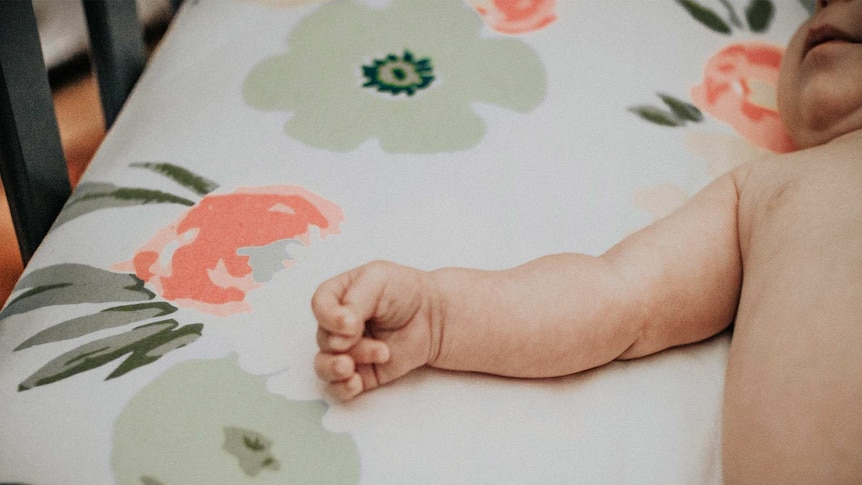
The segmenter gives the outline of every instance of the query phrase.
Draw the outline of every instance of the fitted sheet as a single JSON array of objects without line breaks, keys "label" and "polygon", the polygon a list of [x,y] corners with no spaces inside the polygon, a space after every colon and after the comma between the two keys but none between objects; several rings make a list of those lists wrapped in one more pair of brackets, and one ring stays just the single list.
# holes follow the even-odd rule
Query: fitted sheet
[{"label": "fitted sheet", "polygon": [[793,149],[775,114],[775,84],[783,46],[808,14],[810,2],[734,1],[352,0],[325,2],[286,0],[187,0],[119,118],[54,227],[31,261],[0,317],[0,482],[164,484],[217,483],[720,483],[721,396],[730,336],[726,332],[703,342],[563,378],[526,380],[424,369],[346,404],[327,397],[313,370],[316,325],[309,303],[317,284],[338,273],[377,258],[428,269],[454,265],[501,270],[553,252],[602,253],[618,240],[672,211],[711,180],[742,162]]}]

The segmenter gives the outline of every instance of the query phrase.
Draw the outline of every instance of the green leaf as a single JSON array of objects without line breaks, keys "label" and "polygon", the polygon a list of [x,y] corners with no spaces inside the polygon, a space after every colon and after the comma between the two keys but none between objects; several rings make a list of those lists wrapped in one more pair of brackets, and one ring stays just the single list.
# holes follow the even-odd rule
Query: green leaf
[{"label": "green leaf", "polygon": [[774,15],[774,6],[770,0],[752,0],[747,7],[745,12],[747,21],[751,30],[757,33],[761,33],[767,30],[771,22]]},{"label": "green leaf", "polygon": [[629,108],[629,111],[639,116],[643,119],[652,123],[663,126],[676,127],[683,126],[684,122],[678,120],[676,116],[671,112],[652,106],[643,105]]},{"label": "green leaf", "polygon": [[709,8],[703,6],[692,0],[675,0],[683,7],[684,7],[691,16],[705,26],[716,32],[724,34],[730,34],[731,30],[725,21]]},{"label": "green leaf", "polygon": [[744,27],[732,4],[727,0],[719,0],[728,12],[729,17],[732,24],[738,28],[742,28]]},{"label": "green leaf", "polygon": [[158,190],[141,188],[127,187],[119,187],[108,192],[94,192],[82,195],[69,202],[75,204],[90,200],[105,199],[112,199],[121,203],[125,202],[129,202],[135,205],[141,205],[155,203],[175,203],[188,206],[192,206],[196,203],[188,199]]},{"label": "green leaf", "polygon": [[104,209],[124,207],[155,203],[173,203],[191,207],[195,203],[185,198],[155,190],[139,188],[124,188],[108,183],[82,183],[75,190],[54,224],[58,226],[89,213]]},{"label": "green leaf", "polygon": [[657,94],[662,100],[671,110],[679,121],[688,121],[699,122],[703,120],[703,113],[694,105],[665,94],[659,93]]},{"label": "green leaf", "polygon": [[147,169],[159,174],[165,176],[200,195],[203,196],[217,189],[220,186],[214,182],[192,172],[187,169],[170,163],[149,162],[131,163],[132,167]]},{"label": "green leaf", "polygon": [[[167,329],[135,344],[131,349],[133,353],[116,368],[106,379],[111,379],[119,377],[131,371],[155,361],[168,353],[188,345],[200,338],[202,334],[203,324],[197,323],[181,327],[175,330]],[[173,320],[168,320],[175,323]]]},{"label": "green leaf", "polygon": [[106,379],[112,379],[153,362],[170,352],[193,342],[201,336],[203,324],[194,324],[177,328],[179,324],[174,320],[165,320],[160,322],[144,325],[119,335],[93,341],[63,354],[51,361],[21,383],[18,390],[25,391],[34,387],[53,383],[102,366],[127,354],[131,354]]},{"label": "green leaf", "polygon": [[41,331],[18,346],[15,351],[22,350],[37,345],[71,339],[102,330],[121,326],[167,315],[177,311],[176,307],[166,302],[150,302],[146,303],[126,305],[109,308],[95,314],[80,317],[65,321]]},{"label": "green leaf", "polygon": [[134,302],[146,301],[154,298],[155,294],[144,287],[144,282],[132,274],[115,273],[85,265],[68,263],[50,266],[27,273],[20,279],[15,288],[14,292],[25,291],[12,299],[0,314],[0,319],[48,306],[85,303]]},{"label": "green leaf", "polygon": [[800,0],[801,5],[807,10],[809,14],[813,14],[815,12],[816,8],[816,0]]}]

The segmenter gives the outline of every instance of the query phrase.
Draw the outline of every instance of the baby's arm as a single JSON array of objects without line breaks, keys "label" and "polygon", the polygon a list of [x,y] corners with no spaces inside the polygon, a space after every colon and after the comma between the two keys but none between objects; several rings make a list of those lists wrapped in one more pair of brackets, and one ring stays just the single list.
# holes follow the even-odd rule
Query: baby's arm
[{"label": "baby's arm", "polygon": [[318,343],[322,349],[315,361],[317,373],[342,400],[392,380],[422,365],[519,377],[547,377],[571,374],[619,359],[635,358],[674,346],[703,340],[730,325],[736,309],[741,282],[741,261],[737,229],[738,200],[734,173],[715,181],[674,214],[628,237],[599,258],[574,254],[550,255],[502,272],[450,268],[427,272],[381,262],[361,267],[328,281],[319,288],[312,303],[319,324]]}]

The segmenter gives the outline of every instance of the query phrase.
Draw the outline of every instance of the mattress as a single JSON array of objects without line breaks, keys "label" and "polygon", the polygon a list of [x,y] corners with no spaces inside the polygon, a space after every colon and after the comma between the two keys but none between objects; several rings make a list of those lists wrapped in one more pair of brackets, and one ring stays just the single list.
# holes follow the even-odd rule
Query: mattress
[{"label": "mattress", "polygon": [[316,326],[309,302],[317,286],[329,277],[372,260],[384,259],[428,270],[451,265],[501,270],[553,252],[600,254],[622,238],[671,212],[720,174],[746,161],[794,149],[776,116],[775,85],[784,44],[810,12],[810,2],[741,1],[411,0],[187,0],[86,173],[0,314],[0,481],[32,484],[447,483],[720,483],[721,402],[730,333],[706,341],[560,378],[531,380],[423,369],[345,404],[327,395],[313,368]]}]

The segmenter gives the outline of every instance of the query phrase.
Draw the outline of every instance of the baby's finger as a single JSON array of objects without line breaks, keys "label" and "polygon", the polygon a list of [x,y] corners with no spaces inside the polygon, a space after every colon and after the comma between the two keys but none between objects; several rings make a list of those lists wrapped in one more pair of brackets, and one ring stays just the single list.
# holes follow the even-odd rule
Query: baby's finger
[{"label": "baby's finger", "polygon": [[332,383],[333,382],[345,381],[355,374],[356,367],[353,358],[346,354],[342,354],[336,355],[324,353],[318,353],[315,358],[314,365],[316,374],[324,381]]},{"label": "baby's finger", "polygon": [[390,355],[390,351],[388,345],[381,341],[371,338],[364,337],[347,352],[356,364],[383,364],[389,361]]},{"label": "baby's finger", "polygon": [[357,343],[362,338],[361,335],[349,336],[334,334],[319,327],[316,338],[320,351],[332,353],[342,353],[347,351]]},{"label": "baby's finger", "polygon": [[358,374],[352,374],[354,375],[347,380],[330,384],[328,387],[329,392],[338,399],[342,401],[347,401],[355,397],[363,391],[363,384],[361,376]]},{"label": "baby's finger", "polygon": [[352,279],[348,272],[326,281],[319,286],[312,298],[312,310],[321,328],[330,333],[348,336],[360,336],[364,330],[364,321],[342,303],[343,298]]},{"label": "baby's finger", "polygon": [[392,280],[398,269],[403,268],[393,263],[381,261],[376,261],[354,269],[344,274],[345,281],[344,290],[340,300],[348,315],[355,316],[364,330],[364,323],[379,317],[379,306],[385,297],[387,287],[398,284]]}]

